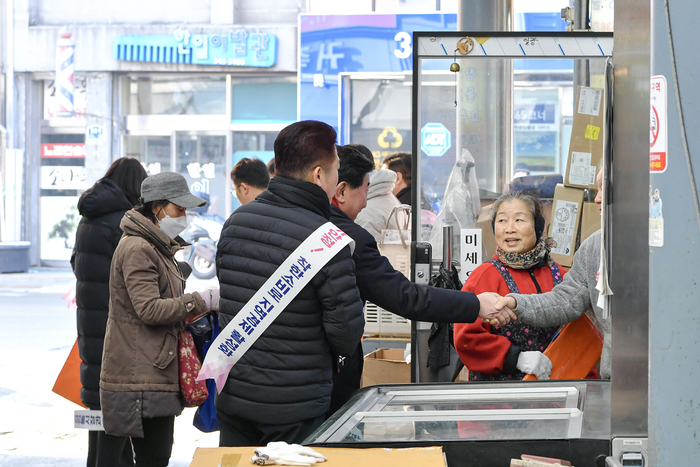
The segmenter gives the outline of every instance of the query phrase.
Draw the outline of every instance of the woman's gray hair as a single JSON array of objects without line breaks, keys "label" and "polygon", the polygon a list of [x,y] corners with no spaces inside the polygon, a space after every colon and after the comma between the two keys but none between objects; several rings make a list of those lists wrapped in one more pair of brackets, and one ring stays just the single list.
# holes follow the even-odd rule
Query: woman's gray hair
[{"label": "woman's gray hair", "polygon": [[543,213],[543,208],[541,200],[537,195],[530,191],[515,191],[517,192],[506,193],[502,195],[494,202],[491,214],[491,218],[492,228],[494,228],[496,216],[502,203],[513,200],[519,200],[524,202],[529,207],[535,227],[536,237],[538,242],[543,232],[545,221]]}]

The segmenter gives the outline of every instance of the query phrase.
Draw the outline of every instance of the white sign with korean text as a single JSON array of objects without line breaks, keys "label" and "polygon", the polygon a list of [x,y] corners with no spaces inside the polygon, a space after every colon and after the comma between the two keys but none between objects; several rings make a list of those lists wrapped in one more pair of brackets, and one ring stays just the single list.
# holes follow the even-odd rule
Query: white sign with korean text
[{"label": "white sign with korean text", "polygon": [[87,175],[85,166],[41,166],[41,171],[40,188],[43,190],[83,190],[87,189]]},{"label": "white sign with korean text", "polygon": [[105,431],[102,422],[103,419],[101,410],[76,410],[74,413],[74,428],[85,429],[92,431]]},{"label": "white sign with korean text", "polygon": [[482,263],[482,229],[461,229],[460,234],[460,259],[461,263],[460,276],[460,280],[464,283],[472,272]]},{"label": "white sign with korean text", "polygon": [[332,223],[328,222],[320,227],[301,243],[236,315],[236,319],[228,324],[210,346],[199,373],[197,380],[214,379],[217,387],[217,392],[221,393],[231,368],[238,362],[267,328],[290,303],[295,297],[330,260],[347,245],[355,243],[350,237]]}]

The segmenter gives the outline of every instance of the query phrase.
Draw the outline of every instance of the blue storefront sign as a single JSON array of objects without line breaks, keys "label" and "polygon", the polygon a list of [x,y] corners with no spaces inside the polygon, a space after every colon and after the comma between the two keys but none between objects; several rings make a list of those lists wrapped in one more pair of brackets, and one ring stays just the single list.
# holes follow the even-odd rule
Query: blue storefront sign
[{"label": "blue storefront sign", "polygon": [[164,63],[180,63],[198,65],[210,65],[250,67],[272,67],[276,62],[278,44],[276,35],[238,29],[219,34],[192,34],[186,29],[176,31],[171,35],[129,35],[116,37],[113,42],[113,55],[116,60]]},{"label": "blue storefront sign", "polygon": [[412,70],[412,31],[456,31],[457,14],[417,14],[325,15],[301,15],[300,17],[300,36],[299,111],[301,120],[313,119],[323,121],[338,129],[339,124],[338,91],[339,73],[352,72],[400,72]]},{"label": "blue storefront sign", "polygon": [[421,130],[421,148],[426,155],[430,157],[440,157],[446,153],[450,148],[452,144],[450,131],[441,123],[427,123]]}]

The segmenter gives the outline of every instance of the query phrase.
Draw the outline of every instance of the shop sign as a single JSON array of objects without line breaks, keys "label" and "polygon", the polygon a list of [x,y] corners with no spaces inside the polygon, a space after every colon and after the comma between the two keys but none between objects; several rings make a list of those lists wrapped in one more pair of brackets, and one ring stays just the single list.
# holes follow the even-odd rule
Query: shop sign
[{"label": "shop sign", "polygon": [[40,186],[42,190],[83,190],[87,189],[87,174],[84,166],[41,166],[41,171]]},{"label": "shop sign", "polygon": [[514,129],[522,131],[548,131],[555,130],[555,104],[532,104],[530,105],[516,105],[514,109]]},{"label": "shop sign", "polygon": [[664,76],[660,75],[651,78],[651,85],[650,98],[651,102],[650,111],[650,173],[656,173],[666,172],[667,164],[667,107],[666,80]]},{"label": "shop sign", "polygon": [[441,123],[427,123],[421,130],[421,149],[425,152],[428,157],[441,157],[451,148],[451,132]]},{"label": "shop sign", "polygon": [[178,29],[171,35],[129,35],[116,37],[113,42],[113,55],[116,60],[163,63],[180,63],[198,65],[237,66],[254,67],[272,67],[276,62],[278,39],[273,34],[237,29],[219,34],[191,34],[189,30]]},{"label": "shop sign", "polygon": [[103,139],[104,131],[104,127],[100,125],[96,124],[88,126],[86,132],[88,141],[94,142],[98,142]]},{"label": "shop sign", "polygon": [[41,145],[41,158],[85,158],[85,143],[50,143]]}]

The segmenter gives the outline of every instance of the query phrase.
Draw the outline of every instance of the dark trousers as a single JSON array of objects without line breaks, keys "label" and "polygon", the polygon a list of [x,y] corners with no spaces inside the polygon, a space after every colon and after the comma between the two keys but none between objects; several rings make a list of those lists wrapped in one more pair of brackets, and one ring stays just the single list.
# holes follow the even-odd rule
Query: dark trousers
[{"label": "dark trousers", "polygon": [[145,418],[142,420],[144,432],[144,437],[140,438],[132,437],[131,440],[134,450],[135,455],[136,467],[167,467],[168,465],[172,450],[175,416],[166,416],[168,417]]},{"label": "dark trousers", "polygon": [[89,437],[87,467],[133,467],[134,463],[132,446],[128,437],[108,435],[103,431],[89,431]]},{"label": "dark trousers", "polygon": [[219,424],[220,434],[219,447],[253,446],[264,446],[273,441],[284,441],[288,443],[300,443],[316,430],[326,418],[322,415],[314,418],[291,424],[280,425],[266,424],[255,422],[228,414],[217,409],[217,420]]},{"label": "dark trousers", "polygon": [[[175,416],[147,418],[142,419],[144,438],[111,436],[121,444],[115,447],[113,461],[96,465],[99,467],[103,466],[156,467],[168,467],[172,449]],[[132,446],[135,463],[132,457],[131,462],[126,462],[126,451],[131,452]],[[117,456],[120,451],[122,455],[117,462]],[[92,467],[89,461],[87,467]]]}]

